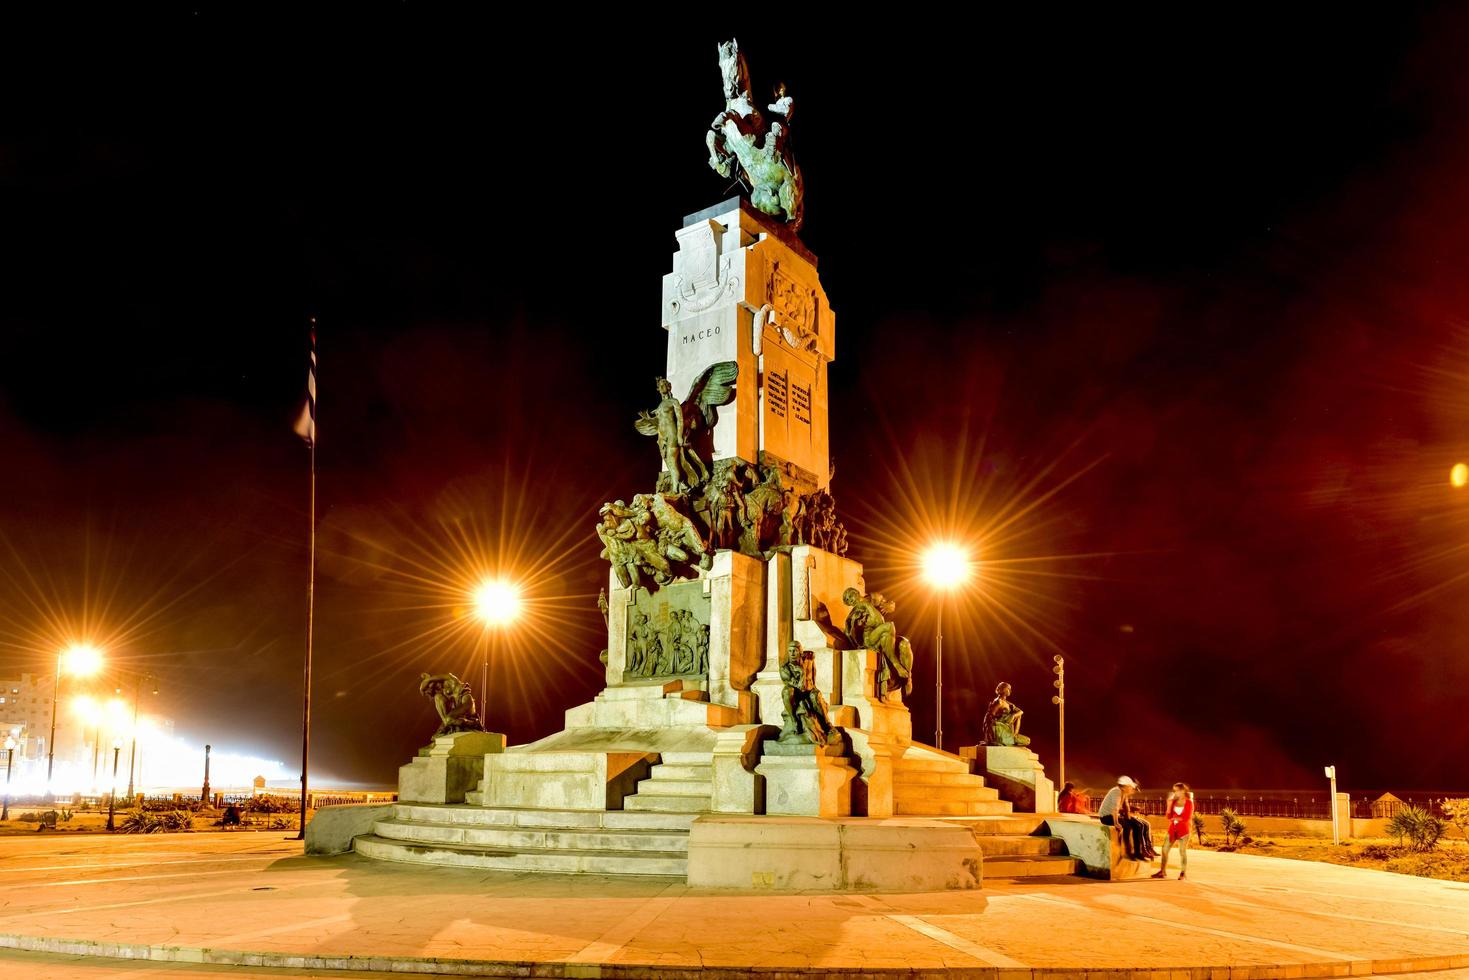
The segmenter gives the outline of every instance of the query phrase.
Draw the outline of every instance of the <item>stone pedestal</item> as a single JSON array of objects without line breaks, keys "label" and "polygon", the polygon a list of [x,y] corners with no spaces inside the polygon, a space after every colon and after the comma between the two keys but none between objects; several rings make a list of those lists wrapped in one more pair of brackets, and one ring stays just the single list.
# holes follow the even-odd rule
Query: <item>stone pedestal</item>
[{"label": "stone pedestal", "polygon": [[420,750],[418,756],[399,770],[399,799],[404,802],[439,803],[464,803],[466,792],[473,789],[480,780],[486,755],[503,753],[506,739],[502,734],[485,732],[462,732],[436,737],[430,745]]},{"label": "stone pedestal", "polygon": [[859,768],[840,745],[815,745],[807,743],[766,741],[756,773],[765,779],[765,812],[774,815],[794,815],[824,817],[850,816],[853,812],[854,784],[859,779]]},{"label": "stone pedestal", "polygon": [[974,760],[979,773],[985,778],[986,784],[998,790],[1001,799],[1011,802],[1016,812],[1051,813],[1056,810],[1056,792],[1054,784],[1047,776],[1037,754],[1022,746],[980,746],[961,747],[960,754],[962,758]]},{"label": "stone pedestal", "polygon": [[778,730],[762,725],[741,725],[716,732],[712,757],[712,787],[710,808],[712,812],[735,814],[760,814],[765,812],[765,778],[756,771],[760,758],[762,743],[778,734]]},{"label": "stone pedestal", "polygon": [[983,853],[972,833],[959,823],[917,818],[875,820],[798,817],[745,817],[706,814],[692,822],[688,847],[688,883],[693,887],[786,890],[940,891],[981,888]]}]

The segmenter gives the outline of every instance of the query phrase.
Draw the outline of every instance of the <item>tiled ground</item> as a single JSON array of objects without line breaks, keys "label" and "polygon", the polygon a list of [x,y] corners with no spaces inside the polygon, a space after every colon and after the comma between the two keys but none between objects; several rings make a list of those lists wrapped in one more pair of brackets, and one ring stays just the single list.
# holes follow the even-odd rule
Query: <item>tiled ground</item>
[{"label": "tiled ground", "polygon": [[305,859],[297,842],[263,834],[0,838],[0,945],[32,947],[31,951],[0,949],[0,978],[209,977],[226,967],[77,957],[74,952],[204,958],[285,966],[259,976],[344,976],[330,966],[464,970],[558,976],[742,975],[750,968],[793,975],[1003,976],[1010,980],[1092,971],[1190,971],[1191,976],[1224,978],[1383,974],[1469,966],[1469,886],[1272,858],[1202,852],[1191,855],[1190,880],[1101,883],[1070,880],[988,881],[983,892],[857,895],[700,892],[674,880],[515,875],[373,863],[354,857]]}]

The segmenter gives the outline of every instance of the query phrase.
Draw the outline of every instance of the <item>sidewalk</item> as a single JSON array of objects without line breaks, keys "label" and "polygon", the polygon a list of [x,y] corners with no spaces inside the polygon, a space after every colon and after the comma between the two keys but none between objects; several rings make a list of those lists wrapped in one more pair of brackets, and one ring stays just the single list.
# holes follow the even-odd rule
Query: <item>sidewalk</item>
[{"label": "sidewalk", "polygon": [[[1010,980],[1089,971],[1183,971],[1203,979],[1365,975],[1469,967],[1469,886],[1304,862],[1198,851],[1191,855],[1190,881],[1081,882],[1074,880],[987,881],[983,891],[918,894],[794,894],[698,891],[678,880],[495,874],[369,862],[355,857],[309,859],[279,833],[0,839],[0,945],[32,953],[0,952],[0,977],[37,953],[101,955],[169,960],[276,966],[296,971],[354,969],[496,975],[733,977],[754,969],[778,976],[1004,976]],[[100,976],[76,960],[77,976]]]}]

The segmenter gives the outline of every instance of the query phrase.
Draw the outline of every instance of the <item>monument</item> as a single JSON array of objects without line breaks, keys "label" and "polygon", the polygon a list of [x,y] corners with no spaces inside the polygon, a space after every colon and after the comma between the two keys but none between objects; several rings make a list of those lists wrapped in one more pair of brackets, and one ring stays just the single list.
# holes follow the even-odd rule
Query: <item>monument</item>
[{"label": "monument", "polygon": [[[662,286],[658,323],[646,322],[650,355],[661,325],[664,361],[649,393],[658,401],[627,423],[649,438],[647,484],[601,506],[593,533],[606,560],[604,688],[591,702],[567,709],[561,730],[529,744],[508,746],[478,725],[465,728],[467,688],[455,679],[436,687],[442,725],[431,746],[403,769],[402,802],[355,843],[360,854],[392,860],[524,870],[681,875],[694,884],[749,887],[975,887],[984,853],[1005,857],[1000,840],[1035,833],[965,760],[914,741],[905,700],[922,665],[896,626],[894,604],[868,589],[861,565],[851,559],[834,497],[828,433],[828,367],[836,355],[836,319],[811,253],[798,238],[804,187],[789,145],[793,100],[781,85],[763,112],[756,103],[743,57],[734,41],[718,47],[726,103],[706,136],[712,169],[743,184],[746,193],[685,217]],[[1045,873],[1071,873],[1070,859],[1028,849]]]}]

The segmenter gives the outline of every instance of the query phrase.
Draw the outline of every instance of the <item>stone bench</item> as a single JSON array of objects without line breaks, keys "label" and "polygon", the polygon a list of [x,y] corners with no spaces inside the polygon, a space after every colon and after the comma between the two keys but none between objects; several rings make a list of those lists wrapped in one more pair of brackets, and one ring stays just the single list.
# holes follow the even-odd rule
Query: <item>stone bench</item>
[{"label": "stone bench", "polygon": [[1152,863],[1127,859],[1119,828],[1104,826],[1096,816],[1076,814],[1052,814],[1045,817],[1045,828],[1040,832],[1064,840],[1070,856],[1081,860],[1086,876],[1109,880],[1119,880],[1148,877],[1156,870]]}]

